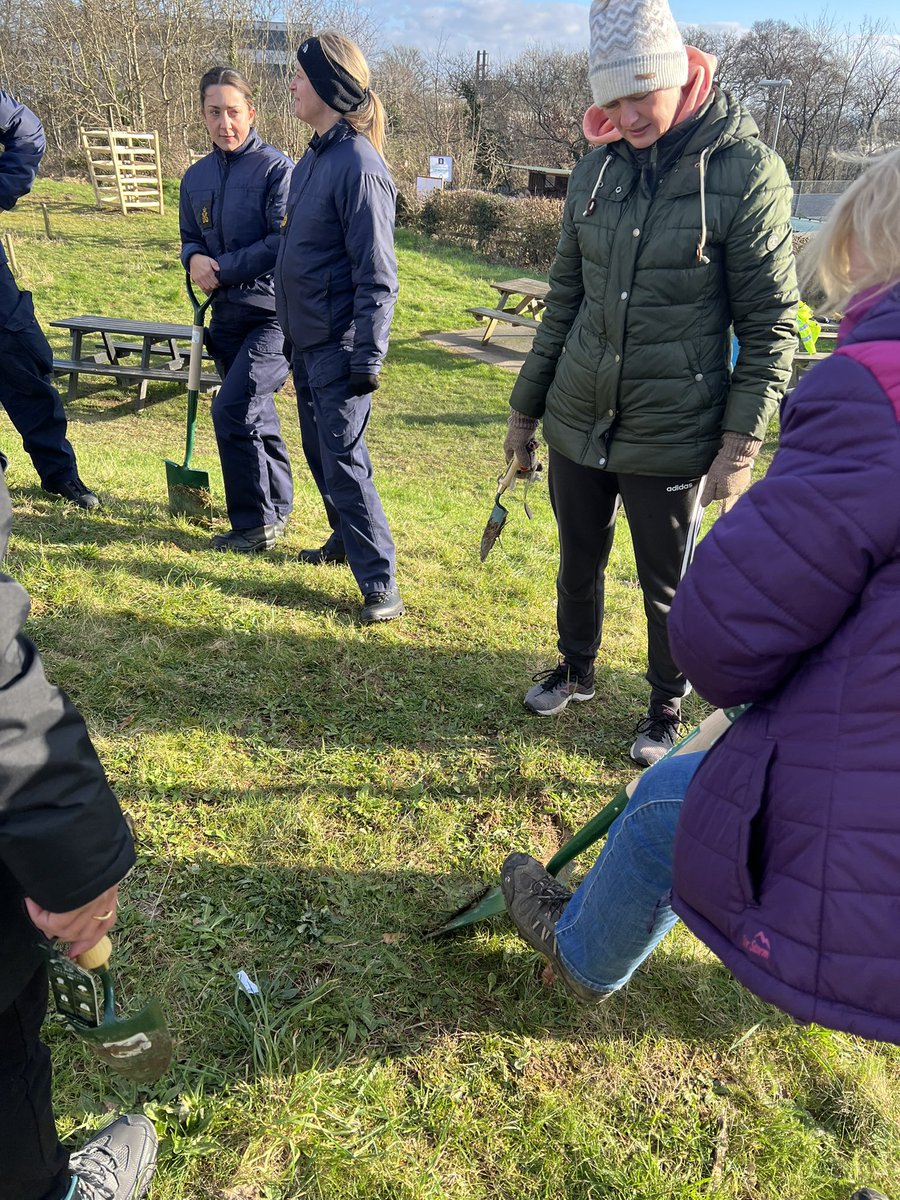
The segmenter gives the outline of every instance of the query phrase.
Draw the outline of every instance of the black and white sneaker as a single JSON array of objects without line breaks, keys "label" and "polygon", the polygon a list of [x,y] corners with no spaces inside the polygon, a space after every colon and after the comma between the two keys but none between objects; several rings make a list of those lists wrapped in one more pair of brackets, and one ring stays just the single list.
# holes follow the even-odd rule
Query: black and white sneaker
[{"label": "black and white sneaker", "polygon": [[584,702],[593,699],[595,694],[593,678],[581,678],[573,666],[561,660],[556,667],[540,672],[533,677],[534,684],[525,695],[523,702],[526,708],[538,715],[555,715],[563,711],[571,701]]},{"label": "black and white sneaker", "polygon": [[680,710],[672,705],[651,702],[647,715],[638,722],[635,729],[636,737],[630,749],[630,758],[640,766],[647,767],[660,760],[677,743],[681,724]]},{"label": "black and white sneaker", "polygon": [[158,1141],[153,1123],[142,1115],[127,1115],[119,1118],[99,1132],[80,1150],[71,1155],[69,1165],[72,1175],[72,1185],[64,1200],[141,1200],[146,1195],[155,1171]]}]

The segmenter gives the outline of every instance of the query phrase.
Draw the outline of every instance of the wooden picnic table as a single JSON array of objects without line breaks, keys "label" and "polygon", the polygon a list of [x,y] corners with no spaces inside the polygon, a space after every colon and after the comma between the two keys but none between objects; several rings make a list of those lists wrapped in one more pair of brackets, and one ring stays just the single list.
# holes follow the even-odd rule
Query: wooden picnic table
[{"label": "wooden picnic table", "polygon": [[792,365],[792,373],[789,385],[789,390],[797,385],[802,375],[811,367],[817,363],[830,357],[831,351],[817,351],[813,353],[799,351],[794,354]]},{"label": "wooden picnic table", "polygon": [[467,310],[479,319],[485,319],[487,323],[482,339],[483,344],[489,342],[500,322],[531,328],[537,330],[539,326],[538,316],[544,308],[549,285],[543,281],[522,277],[500,282],[494,282],[490,285],[500,294],[498,307],[474,307]]},{"label": "wooden picnic table", "polygon": [[[79,374],[113,376],[117,381],[134,380],[139,386],[134,411],[141,411],[144,406],[148,381],[187,383],[192,326],[172,323],[125,319],[93,314],[86,314],[53,320],[49,325],[67,329],[71,335],[71,353],[68,359],[54,357],[53,368],[56,375],[68,374],[67,403],[76,400]],[[206,390],[219,386],[221,380],[214,367],[201,372],[201,386]],[[83,340],[86,335],[98,335],[101,345],[94,351],[84,349]],[[140,354],[139,365],[129,365],[121,360],[135,354]],[[183,349],[178,343],[186,343]]]}]

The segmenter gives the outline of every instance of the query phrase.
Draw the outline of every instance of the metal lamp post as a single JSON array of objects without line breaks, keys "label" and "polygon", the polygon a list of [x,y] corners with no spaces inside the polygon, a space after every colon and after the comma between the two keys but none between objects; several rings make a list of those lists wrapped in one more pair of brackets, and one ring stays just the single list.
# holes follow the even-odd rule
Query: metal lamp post
[{"label": "metal lamp post", "polygon": [[791,86],[792,81],[788,79],[775,80],[771,79],[760,79],[758,85],[768,88],[781,88],[781,93],[774,137],[772,144],[772,149],[777,150],[780,129],[782,120],[786,91]]}]

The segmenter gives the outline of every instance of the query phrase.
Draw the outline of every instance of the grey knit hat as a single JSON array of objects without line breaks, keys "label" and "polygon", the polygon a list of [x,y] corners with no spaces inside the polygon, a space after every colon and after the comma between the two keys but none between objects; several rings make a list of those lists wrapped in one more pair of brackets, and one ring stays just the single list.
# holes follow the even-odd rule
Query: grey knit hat
[{"label": "grey knit hat", "polygon": [[688,61],[685,47],[667,0],[593,0],[590,13],[589,79],[595,105],[600,109],[613,100],[666,88],[684,86],[688,78]]}]

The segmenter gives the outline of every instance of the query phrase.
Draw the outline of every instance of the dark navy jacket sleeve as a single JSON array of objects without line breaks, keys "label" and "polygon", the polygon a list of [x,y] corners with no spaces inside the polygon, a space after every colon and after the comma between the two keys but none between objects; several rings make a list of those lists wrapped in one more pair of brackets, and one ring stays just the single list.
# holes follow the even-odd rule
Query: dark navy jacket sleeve
[{"label": "dark navy jacket sleeve", "polygon": [[[890,400],[867,368],[839,351],[804,377],[785,403],[780,445],[767,475],[753,486],[699,544],[695,560],[678,589],[667,623],[673,656],[701,695],[718,706],[759,700],[783,683],[807,652],[829,638],[856,603],[869,577],[894,552],[900,527],[900,428]],[[849,416],[845,397],[854,397]]]},{"label": "dark navy jacket sleeve", "polygon": [[[20,632],[29,608],[27,593],[7,575],[0,575],[0,856],[5,878],[15,880],[23,893],[54,913],[81,907],[123,878],[135,860],[130,833],[78,712],[64,694],[47,682],[36,648]],[[5,548],[11,513],[6,485],[0,479],[0,548]]]},{"label": "dark navy jacket sleeve", "polygon": [[243,247],[217,255],[219,280],[225,286],[250,282],[274,270],[293,165],[288,160],[273,165],[268,174],[265,204],[268,231],[265,237]]},{"label": "dark navy jacket sleeve", "polygon": [[0,140],[5,148],[0,160],[0,208],[7,210],[12,209],[18,200],[30,191],[46,147],[45,137],[41,123],[37,116],[7,93],[0,90]]},{"label": "dark navy jacket sleeve", "polygon": [[191,257],[195,254],[209,255],[202,233],[190,200],[187,184],[189,175],[195,168],[191,167],[182,179],[179,196],[179,217],[180,235],[182,244],[181,257],[182,264],[187,269]]},{"label": "dark navy jacket sleeve", "polygon": [[386,353],[393,310],[397,295],[397,268],[394,250],[395,195],[392,183],[387,176],[363,173],[339,197],[340,209],[354,290],[353,313],[355,333],[351,364],[351,371],[362,373],[378,373]]}]

